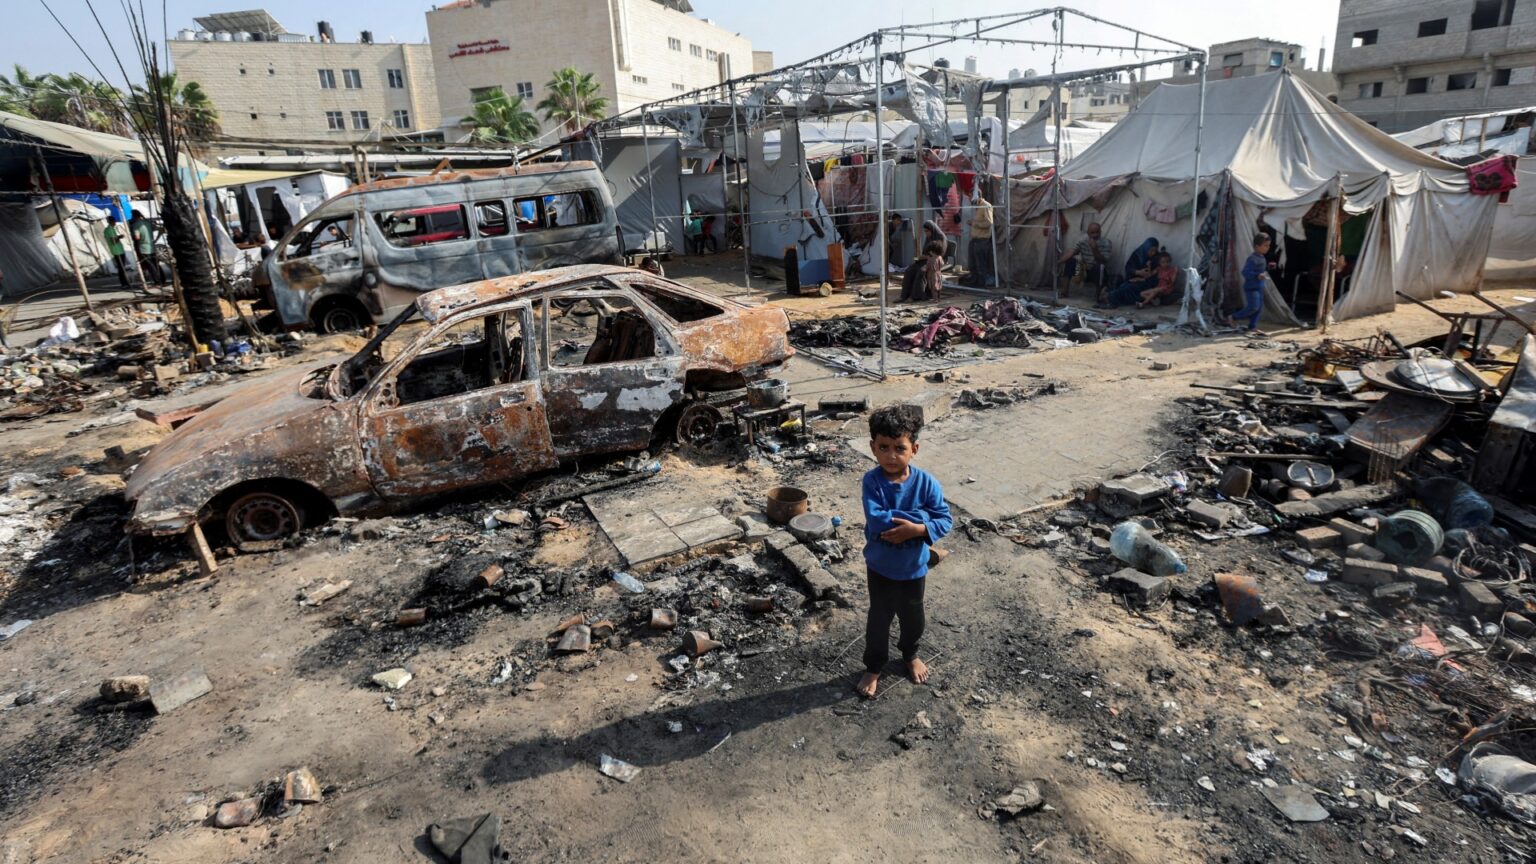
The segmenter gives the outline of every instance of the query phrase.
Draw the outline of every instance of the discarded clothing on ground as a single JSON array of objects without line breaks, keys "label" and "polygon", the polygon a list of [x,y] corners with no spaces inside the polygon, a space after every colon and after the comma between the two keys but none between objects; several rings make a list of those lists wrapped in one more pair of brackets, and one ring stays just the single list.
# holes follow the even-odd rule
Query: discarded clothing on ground
[{"label": "discarded clothing on ground", "polygon": [[[832,347],[877,348],[880,344],[880,325],[878,319],[864,316],[841,316],[829,318],[797,321],[791,325],[789,333],[791,341],[797,345],[807,347]],[[894,344],[899,337],[895,328],[887,325],[887,344]]]},{"label": "discarded clothing on ground", "polygon": [[1028,400],[1041,395],[1055,395],[1058,385],[1054,382],[1047,382],[1033,388],[1017,387],[986,387],[962,390],[957,397],[957,404],[967,408],[986,409],[1005,406]]}]

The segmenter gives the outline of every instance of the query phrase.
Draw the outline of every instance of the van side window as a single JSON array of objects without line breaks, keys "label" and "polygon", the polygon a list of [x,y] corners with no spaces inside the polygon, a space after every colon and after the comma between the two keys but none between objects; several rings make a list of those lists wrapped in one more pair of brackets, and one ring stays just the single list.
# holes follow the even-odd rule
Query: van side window
[{"label": "van side window", "polygon": [[602,217],[595,194],[589,190],[552,195],[517,198],[513,203],[519,233],[527,233],[556,228],[600,223]]},{"label": "van side window", "polygon": [[508,235],[509,231],[505,202],[498,200],[478,202],[474,203],[476,227],[479,235],[483,237],[496,237]]},{"label": "van side window", "polygon": [[467,239],[469,235],[463,205],[452,204],[378,211],[373,214],[378,226],[388,242],[395,247],[409,248]]},{"label": "van side window", "polygon": [[289,259],[306,257],[320,252],[352,246],[354,238],[353,229],[353,217],[348,215],[316,220],[304,226],[289,246],[283,257]]}]

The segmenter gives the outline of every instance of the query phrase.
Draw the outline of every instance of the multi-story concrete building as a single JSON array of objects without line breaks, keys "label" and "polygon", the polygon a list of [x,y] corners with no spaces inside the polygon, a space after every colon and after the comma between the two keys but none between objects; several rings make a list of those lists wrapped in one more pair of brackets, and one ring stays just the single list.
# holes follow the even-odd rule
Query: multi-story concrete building
[{"label": "multi-story concrete building", "polygon": [[[728,64],[733,77],[772,67],[772,56],[753,51],[750,40],[694,16],[688,0],[461,0],[427,12],[427,23],[444,122],[448,126],[471,112],[476,96],[496,86],[524,99],[529,109],[546,95],[545,84],[557,68],[568,66],[593,75],[609,103],[609,114],[719,83]],[[544,132],[556,125],[540,117]]]},{"label": "multi-story concrete building", "polygon": [[[1332,97],[1338,94],[1338,82],[1333,73],[1325,70],[1326,55],[1320,51],[1317,69],[1308,69],[1305,50],[1298,44],[1263,38],[1248,38],[1211,45],[1208,52],[1209,64],[1206,79],[1212,81],[1288,71],[1325,96]],[[1192,84],[1200,82],[1199,76],[1191,72],[1162,79],[1144,80],[1135,85],[1134,101],[1142,100],[1159,84]]]},{"label": "multi-story concrete building", "polygon": [[1341,0],[1333,69],[1340,79],[1339,104],[1387,132],[1401,132],[1444,118],[1536,104],[1536,2],[1509,0]]},{"label": "multi-story concrete building", "polygon": [[441,120],[430,50],[426,45],[376,44],[365,31],[356,42],[337,42],[329,26],[321,22],[315,36],[289,32],[264,11],[212,15],[196,19],[199,29],[183,29],[169,45],[171,61],[180,81],[197,81],[217,107],[224,136],[274,142],[269,151],[214,147],[216,155],[237,155],[258,152],[280,153],[310,143],[344,144],[439,128]]},{"label": "multi-story concrete building", "polygon": [[1102,122],[1116,122],[1131,110],[1135,102],[1135,84],[1119,81],[1104,81],[1077,85],[1071,92],[1071,106],[1069,114],[1072,119]]}]

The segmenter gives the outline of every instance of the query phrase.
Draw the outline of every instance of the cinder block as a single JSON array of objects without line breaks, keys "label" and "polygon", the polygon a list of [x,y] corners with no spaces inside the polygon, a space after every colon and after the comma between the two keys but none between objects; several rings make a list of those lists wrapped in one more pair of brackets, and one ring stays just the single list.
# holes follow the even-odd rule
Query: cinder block
[{"label": "cinder block", "polygon": [[1374,587],[1397,582],[1398,570],[1396,565],[1384,562],[1350,558],[1345,561],[1341,581],[1346,583]]},{"label": "cinder block", "polygon": [[1342,544],[1342,536],[1339,532],[1327,526],[1318,526],[1310,528],[1303,529],[1296,532],[1296,538],[1305,549],[1314,550],[1333,548]]}]

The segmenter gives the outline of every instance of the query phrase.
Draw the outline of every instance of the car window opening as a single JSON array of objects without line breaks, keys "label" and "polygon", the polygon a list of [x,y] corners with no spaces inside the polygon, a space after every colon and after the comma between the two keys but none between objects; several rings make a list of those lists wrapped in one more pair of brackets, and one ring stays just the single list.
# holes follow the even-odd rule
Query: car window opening
[{"label": "car window opening", "polygon": [[620,297],[603,296],[578,298],[573,301],[558,298],[549,304],[550,328],[550,365],[557,368],[586,366],[656,357],[656,334],[650,323],[631,301]]},{"label": "car window opening", "polygon": [[590,192],[572,192],[553,195],[533,196],[514,199],[513,206],[519,233],[528,233],[557,228],[599,223],[601,219],[600,211]]},{"label": "car window opening", "polygon": [[477,231],[481,237],[493,237],[506,236],[509,232],[509,226],[506,213],[506,206],[504,202],[497,200],[478,202],[474,205]]},{"label": "car window opening", "polygon": [[724,308],[689,296],[668,292],[659,286],[650,283],[635,281],[630,286],[676,322],[685,323],[704,320],[724,314]]},{"label": "car window opening", "polygon": [[409,248],[467,239],[469,235],[462,205],[455,204],[382,211],[373,214],[378,226],[388,242],[394,247]]},{"label": "car window opening", "polygon": [[454,396],[494,386],[516,383],[525,379],[522,320],[514,313],[498,313],[460,322],[442,332],[398,373],[395,382],[395,397],[398,405],[407,405]]},{"label": "car window opening", "polygon": [[353,217],[349,216],[318,219],[304,227],[285,251],[285,259],[303,258],[320,252],[343,248],[351,248],[353,244]]}]

